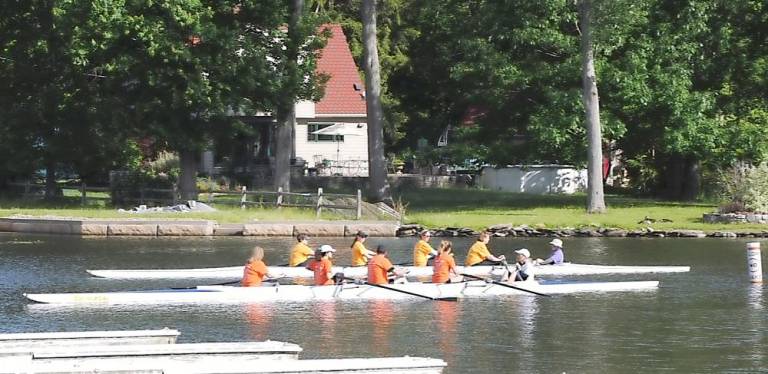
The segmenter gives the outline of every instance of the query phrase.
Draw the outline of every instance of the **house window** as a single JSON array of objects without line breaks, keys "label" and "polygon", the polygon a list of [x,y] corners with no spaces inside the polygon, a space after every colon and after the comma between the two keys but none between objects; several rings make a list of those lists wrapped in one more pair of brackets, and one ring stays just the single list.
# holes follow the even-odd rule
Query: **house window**
[{"label": "house window", "polygon": [[324,135],[312,134],[316,131],[334,125],[334,123],[308,123],[308,141],[313,142],[333,141],[344,142],[344,135]]}]

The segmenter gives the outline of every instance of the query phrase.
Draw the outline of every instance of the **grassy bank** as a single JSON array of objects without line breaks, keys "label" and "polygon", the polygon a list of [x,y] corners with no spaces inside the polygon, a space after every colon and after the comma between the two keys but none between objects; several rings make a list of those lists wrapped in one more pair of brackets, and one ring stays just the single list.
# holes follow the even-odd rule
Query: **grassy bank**
[{"label": "grassy bank", "polygon": [[[403,192],[397,196],[406,206],[406,222],[417,223],[430,227],[466,227],[481,229],[496,224],[506,224],[540,226],[554,228],[573,227],[614,227],[628,229],[638,229],[650,226],[657,230],[676,229],[690,229],[710,231],[757,231],[768,229],[765,225],[749,224],[708,224],[702,222],[702,214],[717,210],[715,204],[669,202],[610,195],[606,197],[608,213],[590,215],[585,213],[586,196],[582,194],[569,196],[561,195],[530,195],[478,190],[440,189],[429,189]],[[652,224],[638,223],[647,217],[658,221]],[[664,219],[672,222],[658,222]]]},{"label": "grassy bank", "polygon": [[[632,229],[651,227],[657,230],[688,229],[711,231],[759,231],[768,229],[765,225],[751,224],[707,224],[702,222],[702,214],[716,210],[715,204],[670,202],[613,195],[606,196],[607,213],[591,215],[585,214],[586,196],[582,194],[569,196],[561,195],[528,195],[469,189],[424,189],[406,191],[396,194],[394,198],[406,206],[405,223],[418,223],[431,228],[454,227],[467,227],[475,229],[482,229],[495,224],[505,224],[539,226],[552,228],[609,227]],[[278,210],[273,207],[241,209],[235,206],[217,205],[218,212],[198,213],[121,213],[105,204],[108,199],[90,201],[89,206],[81,207],[77,196],[70,196],[53,203],[35,200],[0,199],[0,218],[15,215],[124,219],[142,218],[151,219],[208,219],[223,223],[241,223],[257,220],[268,221],[315,220],[315,210],[284,207]],[[339,219],[343,217],[324,212],[322,219]],[[640,223],[647,217],[657,221],[651,224]]]}]

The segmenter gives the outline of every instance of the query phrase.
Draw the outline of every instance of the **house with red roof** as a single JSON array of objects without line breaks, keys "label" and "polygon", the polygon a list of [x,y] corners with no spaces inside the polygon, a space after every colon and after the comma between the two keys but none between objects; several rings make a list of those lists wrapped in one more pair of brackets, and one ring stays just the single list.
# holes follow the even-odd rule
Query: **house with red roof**
[{"label": "house with red roof", "polygon": [[296,110],[297,124],[295,130],[295,157],[305,160],[310,168],[316,168],[321,175],[368,176],[368,155],[367,116],[364,86],[341,26],[337,24],[323,26],[331,32],[326,45],[319,53],[316,72],[330,77],[325,86],[325,94],[319,102],[304,101],[297,103]]},{"label": "house with red roof", "polygon": [[[329,32],[327,43],[319,52],[316,71],[328,76],[323,97],[317,102],[301,101],[296,104],[296,124],[294,130],[294,147],[292,156],[295,166],[304,165],[307,173],[322,175],[368,176],[368,143],[365,92],[360,73],[354,61],[346,38],[340,24],[323,25]],[[274,119],[270,113],[259,113],[254,116],[243,116],[239,118],[254,131],[238,135],[222,144],[220,139],[212,150],[202,154],[201,171],[206,174],[234,176],[241,182],[257,187],[270,185],[274,161]],[[294,167],[292,173],[305,171],[304,167]]]}]

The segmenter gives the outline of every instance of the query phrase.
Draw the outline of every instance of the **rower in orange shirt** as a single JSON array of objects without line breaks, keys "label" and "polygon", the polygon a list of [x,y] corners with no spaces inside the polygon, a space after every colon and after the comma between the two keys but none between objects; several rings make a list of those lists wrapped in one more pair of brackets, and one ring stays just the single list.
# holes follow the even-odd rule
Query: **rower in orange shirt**
[{"label": "rower in orange shirt", "polygon": [[367,249],[364,245],[364,243],[369,235],[362,231],[358,231],[355,236],[355,238],[351,246],[352,252],[352,266],[363,266],[367,264],[370,258],[374,256],[376,253]]},{"label": "rower in orange shirt", "polygon": [[300,234],[296,236],[298,242],[291,250],[290,257],[288,265],[292,267],[302,266],[306,266],[309,260],[314,256],[314,252],[308,245],[308,241],[309,237],[305,234]]},{"label": "rower in orange shirt", "polygon": [[482,232],[475,243],[469,249],[465,262],[465,266],[488,265],[496,265],[500,264],[505,260],[505,256],[503,255],[497,257],[491,254],[487,247],[487,244],[490,239],[490,234],[487,232]]},{"label": "rower in orange shirt", "polygon": [[387,257],[387,251],[383,246],[379,245],[376,250],[376,255],[371,258],[368,263],[368,273],[367,282],[370,284],[389,284],[389,274],[393,274],[397,276],[403,276],[403,272],[399,269],[396,269]]},{"label": "rower in orange shirt", "polygon": [[427,230],[423,230],[420,234],[420,240],[416,244],[414,248],[413,255],[413,266],[427,266],[429,258],[435,256],[437,253],[428,243],[431,237],[431,233]]},{"label": "rower in orange shirt", "polygon": [[455,260],[453,256],[452,247],[452,242],[443,239],[438,250],[438,255],[434,258],[433,269],[432,283],[450,283],[452,279],[451,275],[458,277]]},{"label": "rower in orange shirt", "polygon": [[244,273],[240,284],[244,287],[260,286],[262,283],[265,277],[276,278],[268,273],[268,269],[263,260],[264,254],[263,248],[256,246],[254,248],[251,256],[244,268]]},{"label": "rower in orange shirt", "polygon": [[322,245],[315,253],[315,257],[306,267],[314,272],[314,284],[318,286],[325,285],[334,285],[334,277],[332,273],[332,264],[331,259],[335,250],[329,245]]}]

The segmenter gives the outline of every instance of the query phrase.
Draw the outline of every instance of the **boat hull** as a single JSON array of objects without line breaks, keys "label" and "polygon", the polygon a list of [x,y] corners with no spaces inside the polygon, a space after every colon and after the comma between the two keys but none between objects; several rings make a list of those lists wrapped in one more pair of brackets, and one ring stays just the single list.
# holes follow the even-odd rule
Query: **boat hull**
[{"label": "boat hull", "polygon": [[[86,270],[95,277],[115,279],[236,279],[242,277],[243,271],[243,266],[226,267],[189,269],[157,269],[135,270]],[[690,266],[621,266],[566,263],[558,265],[544,265],[535,267],[537,276],[543,275],[548,276],[615,274],[668,273],[690,272]],[[270,273],[290,278],[311,278],[314,273],[302,267],[285,267],[273,266],[268,268]],[[458,266],[459,272],[480,276],[501,275],[507,270],[502,266],[478,266],[468,267]],[[367,276],[367,267],[334,267],[332,272],[337,273],[341,272],[350,277],[361,278]],[[407,266],[403,268],[408,272],[408,277],[428,277],[432,275],[433,267],[419,267]]]},{"label": "boat hull", "polygon": [[[244,303],[286,301],[387,299],[420,299],[407,293],[414,293],[433,298],[451,298],[480,297],[515,295],[530,295],[531,293],[497,284],[480,281],[471,281],[450,284],[416,283],[396,284],[379,287],[361,284],[346,284],[335,286],[282,285],[266,287],[199,286],[193,289],[126,292],[80,293],[30,294],[24,294],[28,299],[39,303],[85,305],[147,304],[164,304],[187,303],[199,304],[218,303]],[[658,286],[658,281],[636,281],[634,282],[587,282],[553,283],[520,282],[514,283],[515,287],[544,294],[563,294],[585,292],[605,292],[655,290]]]}]

